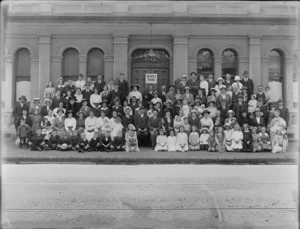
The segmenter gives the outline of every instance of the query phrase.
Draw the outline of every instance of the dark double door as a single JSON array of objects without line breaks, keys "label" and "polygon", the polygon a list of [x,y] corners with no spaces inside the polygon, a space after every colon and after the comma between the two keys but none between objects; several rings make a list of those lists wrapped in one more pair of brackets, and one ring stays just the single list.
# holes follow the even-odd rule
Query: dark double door
[{"label": "dark double door", "polygon": [[145,79],[145,75],[150,73],[154,73],[157,74],[157,84],[152,84],[154,89],[159,91],[162,85],[165,85],[167,88],[169,85],[169,68],[167,67],[132,67],[131,72],[131,84],[136,84],[140,85],[140,92],[142,93],[147,89],[149,84],[146,84]]}]

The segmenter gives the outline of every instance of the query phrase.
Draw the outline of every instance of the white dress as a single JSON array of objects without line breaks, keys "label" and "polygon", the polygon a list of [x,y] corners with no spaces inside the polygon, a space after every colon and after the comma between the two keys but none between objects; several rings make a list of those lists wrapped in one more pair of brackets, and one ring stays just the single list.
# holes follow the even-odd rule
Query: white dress
[{"label": "white dress", "polygon": [[[188,135],[184,132],[179,132],[176,137],[176,150],[181,151],[188,151]],[[185,144],[184,148],[181,147],[180,144]]]},{"label": "white dress", "polygon": [[90,141],[91,137],[92,139],[94,135],[94,132],[97,132],[97,119],[96,117],[90,118],[92,117],[87,117],[85,121],[85,131],[84,131],[86,135],[86,138]]},{"label": "white dress", "polygon": [[123,129],[123,125],[120,123],[116,124],[118,123],[114,123],[112,126],[111,124],[112,130],[110,135],[112,139],[113,138],[117,136],[118,136],[118,134],[121,130],[121,133]]},{"label": "white dress", "polygon": [[190,109],[188,105],[183,105],[182,108],[184,116],[184,117],[188,117],[190,112]]},{"label": "white dress", "polygon": [[209,135],[208,133],[204,133],[200,135],[200,145],[208,145],[208,141]]},{"label": "white dress", "polygon": [[232,151],[232,143],[231,145],[232,141],[232,138],[231,138],[233,131],[233,129],[229,129],[231,130],[224,130],[224,139],[225,143],[224,146],[225,144],[225,149],[228,151]]},{"label": "white dress", "polygon": [[[232,146],[231,144],[232,149],[242,149],[243,147],[242,143],[243,137],[243,133],[240,131],[233,131],[231,136],[232,140]],[[238,143],[235,142],[238,141]]]},{"label": "white dress", "polygon": [[169,136],[168,139],[168,151],[171,152],[176,152],[176,136]]},{"label": "white dress", "polygon": [[257,101],[255,98],[254,100],[250,100],[248,103],[248,111],[249,113],[253,113],[255,109],[257,106]]},{"label": "white dress", "polygon": [[[157,145],[156,145],[154,150],[156,151],[163,150],[168,150],[168,140],[167,136],[163,135],[164,136],[158,135],[157,138]],[[161,145],[166,144],[163,146]]]}]

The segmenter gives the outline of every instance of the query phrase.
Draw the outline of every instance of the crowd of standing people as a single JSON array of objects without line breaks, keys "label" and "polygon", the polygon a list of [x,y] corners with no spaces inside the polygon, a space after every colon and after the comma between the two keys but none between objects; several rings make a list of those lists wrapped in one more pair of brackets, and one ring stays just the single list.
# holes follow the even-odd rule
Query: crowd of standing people
[{"label": "crowd of standing people", "polygon": [[288,142],[287,131],[290,117],[288,109],[284,105],[283,100],[274,101],[270,86],[259,85],[255,88],[254,84],[247,71],[241,77],[228,74],[224,77],[214,78],[213,74],[208,74],[207,78],[202,75],[198,77],[196,73],[192,72],[189,77],[183,75],[170,86],[163,85],[159,91],[155,91],[150,84],[142,93],[139,85],[128,85],[123,73],[116,79],[111,79],[106,83],[103,75],[98,75],[95,82],[89,76],[86,80],[81,73],[76,81],[69,80],[65,83],[63,78],[58,78],[55,86],[53,82],[48,82],[42,99],[36,97],[30,107],[25,96],[21,96],[12,113],[18,138],[16,142],[21,148],[28,148],[32,150],[76,150],[81,153],[88,151],[124,151],[135,152],[139,151],[139,147],[151,147],[156,151],[177,151],[181,152],[205,150],[212,152],[242,152],[252,152],[269,151],[275,153],[286,152]]}]

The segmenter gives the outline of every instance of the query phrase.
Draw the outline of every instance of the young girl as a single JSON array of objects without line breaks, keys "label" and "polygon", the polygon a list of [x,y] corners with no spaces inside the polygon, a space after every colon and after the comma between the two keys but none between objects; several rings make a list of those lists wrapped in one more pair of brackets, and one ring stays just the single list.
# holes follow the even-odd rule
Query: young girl
[{"label": "young girl", "polygon": [[179,112],[181,109],[182,108],[181,99],[177,99],[175,103],[174,110],[174,115],[179,115]]},{"label": "young girl", "polygon": [[256,96],[257,95],[253,94],[252,93],[251,98],[248,103],[248,113],[253,113],[256,107],[257,107],[257,103]]},{"label": "young girl", "polygon": [[283,135],[283,131],[282,129],[278,129],[274,138],[273,139],[272,145],[273,145],[272,153],[286,153],[287,146],[288,142],[286,135]]},{"label": "young girl", "polygon": [[113,138],[115,139],[112,140],[111,149],[114,151],[124,151],[125,149],[125,140],[122,134],[122,131],[119,131],[117,136]]},{"label": "young girl", "polygon": [[44,118],[41,124],[42,132],[43,135],[44,133],[45,137],[45,141],[49,140],[51,132],[52,132],[52,123],[46,118]]},{"label": "young girl", "polygon": [[189,135],[191,131],[191,127],[188,121],[188,117],[184,117],[183,121],[183,125],[186,133]]},{"label": "young girl", "polygon": [[31,116],[32,126],[32,130],[34,133],[37,129],[41,129],[41,125],[42,119],[41,115],[39,113],[39,109],[34,109],[33,111],[33,115]]},{"label": "young girl", "polygon": [[200,142],[200,150],[208,150],[209,144],[208,146],[208,142],[209,136],[210,136],[208,132],[209,132],[208,128],[204,127],[201,129]]},{"label": "young girl", "polygon": [[183,100],[182,102],[182,106],[183,114],[185,117],[188,117],[190,112],[190,108],[187,102],[187,100]]},{"label": "young girl", "polygon": [[266,131],[266,127],[264,126],[262,127],[261,128],[261,132],[259,134],[260,137],[262,142],[262,151],[270,151],[272,150],[270,138],[269,134]]},{"label": "young girl", "polygon": [[125,137],[126,143],[126,147],[125,145],[126,152],[138,152],[140,151],[138,145],[137,132],[136,134],[135,128],[133,124],[129,124],[128,127],[128,131],[126,133]]},{"label": "young girl", "polygon": [[196,126],[192,126],[192,131],[189,135],[189,150],[194,151],[200,150],[200,137],[198,131],[197,133],[197,128]]},{"label": "young girl", "polygon": [[85,152],[88,148],[88,143],[89,143],[86,137],[85,133],[81,133],[80,139],[78,141],[76,145],[76,150],[77,148],[78,153],[84,153],[84,150]]},{"label": "young girl", "polygon": [[178,100],[182,100],[182,96],[180,88],[177,88],[176,90],[175,99]]},{"label": "young girl", "polygon": [[228,153],[229,152],[233,151],[232,146],[232,140],[231,135],[232,137],[233,130],[230,125],[229,123],[225,123],[224,128],[225,126],[224,135],[224,143],[225,149]]},{"label": "young girl", "polygon": [[173,127],[174,127],[175,134],[176,136],[178,132],[179,133],[180,128],[182,125],[183,124],[182,121],[181,117],[178,115],[176,115],[174,121]]},{"label": "young girl", "polygon": [[155,151],[167,151],[168,149],[168,140],[166,135],[164,135],[164,130],[162,129],[160,129],[159,134],[157,137],[157,139],[156,144],[157,142],[155,149]]},{"label": "young girl", "polygon": [[168,151],[171,152],[176,152],[176,138],[175,133],[173,129],[170,129],[170,136],[168,136]]},{"label": "young girl", "polygon": [[219,126],[216,134],[215,135],[216,147],[216,151],[220,152],[224,152],[225,150],[224,143],[224,139],[225,139],[223,130],[222,126]]},{"label": "young girl", "polygon": [[216,144],[214,131],[213,130],[209,132],[209,137],[207,141],[208,143],[208,152],[215,152],[216,150]]},{"label": "young girl", "polygon": [[253,146],[253,152],[260,152],[262,149],[262,143],[260,137],[257,132],[257,127],[252,127],[252,132],[253,144],[252,142]]},{"label": "young girl", "polygon": [[253,148],[252,145],[253,140],[252,133],[250,133],[249,129],[248,124],[244,124],[243,127],[243,151],[246,152],[252,152]]},{"label": "young girl", "polygon": [[188,151],[188,137],[184,130],[184,127],[182,126],[180,126],[179,132],[176,137],[176,150],[179,152],[183,152]]},{"label": "young girl", "polygon": [[117,136],[118,136],[119,131],[122,131],[123,129],[123,125],[121,123],[121,119],[118,115],[115,119],[114,125],[113,123],[111,126],[112,130],[110,134],[110,135],[112,139],[112,140]]},{"label": "young girl", "polygon": [[233,151],[237,152],[243,148],[242,142],[243,138],[243,134],[241,130],[240,131],[240,127],[237,123],[234,127],[234,130],[231,135],[232,141],[232,147]]}]

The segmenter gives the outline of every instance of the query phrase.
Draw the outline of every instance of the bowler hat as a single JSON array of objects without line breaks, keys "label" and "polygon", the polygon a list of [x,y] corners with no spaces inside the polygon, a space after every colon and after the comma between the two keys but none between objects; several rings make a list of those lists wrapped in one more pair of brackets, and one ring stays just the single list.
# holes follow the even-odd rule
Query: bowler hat
[{"label": "bowler hat", "polygon": [[197,73],[195,72],[191,72],[190,75],[194,75],[192,74],[197,75]]},{"label": "bowler hat", "polygon": [[245,76],[243,75],[249,75],[248,71],[243,71],[245,72],[241,75]]},{"label": "bowler hat", "polygon": [[25,95],[22,95],[19,99],[19,100],[24,99],[26,102],[27,100],[27,99]]},{"label": "bowler hat", "polygon": [[210,111],[206,109],[205,110],[204,109],[202,113],[204,114],[206,113],[210,114]]}]

